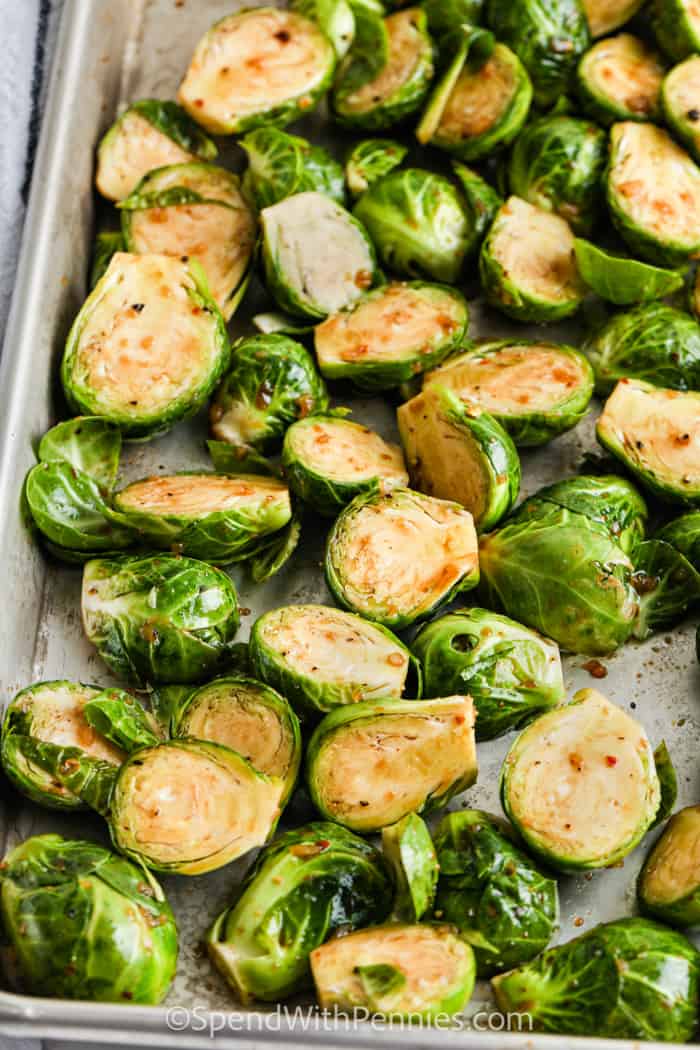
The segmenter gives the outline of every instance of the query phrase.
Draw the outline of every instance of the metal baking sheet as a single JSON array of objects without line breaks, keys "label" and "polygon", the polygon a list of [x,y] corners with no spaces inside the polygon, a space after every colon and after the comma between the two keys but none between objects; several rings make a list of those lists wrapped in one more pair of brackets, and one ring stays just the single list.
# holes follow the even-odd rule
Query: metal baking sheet
[{"label": "metal baking sheet", "polygon": [[[92,189],[94,146],[124,101],[146,96],[172,97],[196,41],[214,20],[244,5],[233,0],[66,0],[50,95],[37,163],[18,279],[0,373],[0,544],[5,595],[0,615],[1,693],[4,702],[31,681],[62,677],[109,684],[105,669],[82,635],[79,610],[80,571],[47,563],[31,540],[19,516],[19,492],[39,437],[62,415],[56,372],[67,330],[83,299],[96,204]],[[201,939],[210,922],[225,904],[247,863],[240,863],[199,878],[171,877],[163,880],[181,929],[181,951],[177,976],[165,1006],[157,1008],[45,1000],[0,991],[0,1034],[64,1037],[94,1043],[133,1041],[135,1045],[210,1046],[212,1029],[219,1045],[399,1047],[479,1047],[562,1050],[577,1045],[602,1048],[634,1044],[498,1031],[498,1020],[478,1020],[493,1010],[486,982],[479,984],[461,1029],[404,1031],[310,1016],[308,1012],[242,1011],[201,950]],[[686,624],[669,636],[627,646],[605,662],[608,675],[596,683],[583,666],[586,657],[566,657],[565,674],[569,693],[593,684],[642,720],[654,745],[665,737],[680,772],[680,805],[700,799],[698,762],[700,673],[695,659],[693,626]],[[561,881],[561,940],[633,911],[635,879],[649,839],[618,868]],[[234,572],[244,610],[242,639],[259,613],[282,603],[330,600],[320,568],[326,526],[308,529],[300,550],[285,571],[265,585],[254,589],[240,572]],[[2,783],[0,843],[3,852],[30,835],[49,830],[106,841],[104,826],[96,817],[55,815],[24,802]],[[126,447],[123,473],[129,478],[167,469],[205,466],[206,419],[199,418],[154,443]],[[540,451],[523,454],[524,494],[574,471],[583,451],[594,447],[593,412],[577,429]],[[479,783],[455,804],[498,811],[497,786],[500,763],[513,736],[479,745]],[[396,436],[393,408],[385,401],[354,400],[354,416],[377,427],[386,436]],[[472,303],[471,335],[503,335],[528,333]],[[299,126],[302,133],[337,146],[318,113]],[[266,300],[258,286],[233,324],[235,333]],[[547,329],[547,338],[575,341],[579,333],[572,326]],[[223,162],[240,166],[241,151],[227,144]]]}]

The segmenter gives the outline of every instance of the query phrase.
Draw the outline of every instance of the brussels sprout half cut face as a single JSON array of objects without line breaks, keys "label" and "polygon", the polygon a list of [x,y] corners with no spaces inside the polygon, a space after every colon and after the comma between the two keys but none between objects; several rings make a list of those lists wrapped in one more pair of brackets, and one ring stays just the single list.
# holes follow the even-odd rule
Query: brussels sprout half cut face
[{"label": "brussels sprout half cut face", "polygon": [[285,434],[282,459],[285,475],[296,494],[320,514],[334,516],[358,495],[383,492],[409,484],[401,448],[386,442],[377,434],[363,425],[333,416],[316,416],[294,423]]},{"label": "brussels sprout half cut face", "polygon": [[314,804],[323,816],[359,833],[375,832],[413,812],[426,812],[443,806],[474,783],[477,776],[473,702],[469,696],[455,696],[451,698],[416,701],[365,702],[335,709],[319,723],[308,745],[306,772],[307,785]]},{"label": "brussels sprout half cut face", "polygon": [[250,658],[255,674],[287,697],[301,716],[314,718],[342,705],[383,698],[400,698],[411,676],[414,693],[420,697],[420,675],[408,649],[387,629],[345,611],[320,605],[294,605],[269,611],[259,618],[253,626],[250,641]]},{"label": "brussels sprout half cut face", "polygon": [[608,867],[625,857],[636,846],[654,822],[662,798],[651,746],[641,725],[595,690],[581,690],[570,704],[544,714],[521,733],[506,756],[502,772],[501,789],[503,808],[531,850],[555,869],[563,872]]},{"label": "brussels sprout half cut face", "polygon": [[660,114],[660,94],[665,68],[662,58],[642,40],[628,33],[622,33],[617,36],[602,40],[586,52],[579,65],[577,86],[582,105],[587,113],[606,127],[617,120],[642,121],[657,119]]},{"label": "brussels sprout half cut face", "polygon": [[339,604],[371,620],[400,629],[427,617],[461,591],[473,588],[479,580],[478,548],[472,515],[458,504],[419,494],[408,489],[396,489],[385,495],[357,497],[338,517],[329,535],[326,551],[326,580]]},{"label": "brussels sprout half cut face", "polygon": [[178,101],[198,123],[214,134],[228,135],[249,130],[264,124],[286,125],[313,109],[330,83],[335,67],[335,53],[332,43],[318,25],[298,12],[267,7],[259,7],[228,16],[215,23],[199,42],[178,92]]},{"label": "brussels sprout half cut face", "polygon": [[576,425],[586,414],[593,391],[593,372],[585,357],[572,347],[536,341],[501,341],[480,344],[465,353],[451,357],[445,364],[424,376],[424,390],[435,383],[450,389],[462,400],[478,405],[497,420],[510,435],[516,446],[527,447],[539,446]]},{"label": "brussels sprout half cut face", "polygon": [[558,215],[546,211],[516,197],[511,197],[498,212],[481,250],[480,261],[481,282],[488,302],[517,320],[541,323],[563,319],[576,312],[585,296],[585,289],[576,265],[574,235],[568,223]]},{"label": "brussels sprout half cut face", "polygon": [[661,497],[674,502],[694,504],[700,502],[700,393],[682,392],[659,388],[641,381],[622,379],[606,403],[596,429],[598,440],[636,476],[642,485]]},{"label": "brussels sprout half cut face", "polygon": [[368,293],[346,310],[331,316],[314,330],[315,349],[320,370],[327,379],[349,379],[360,389],[375,391],[391,389],[438,364],[463,342],[468,322],[468,307],[461,293],[445,286],[420,282],[393,282]]},{"label": "brussels sprout half cut face", "polygon": [[582,4],[590,30],[591,35],[594,39],[609,34],[630,20],[642,6],[644,0],[582,0]]},{"label": "brussels sprout half cut face", "polygon": [[693,55],[672,69],[664,79],[661,95],[662,106],[666,122],[679,139],[683,142],[696,161],[700,161],[700,55]]},{"label": "brussels sprout half cut face", "polygon": [[107,271],[85,302],[69,333],[62,364],[62,382],[69,404],[80,413],[99,415],[119,425],[126,437],[144,438],[169,429],[174,423],[196,411],[208,397],[229,362],[230,348],[223,318],[210,296],[201,267],[167,255],[114,254]]},{"label": "brussels sprout half cut face", "polygon": [[607,176],[607,199],[613,222],[632,251],[655,264],[680,266],[700,252],[700,169],[683,149],[677,145],[666,131],[651,124],[627,122],[613,125],[610,135],[610,159]]},{"label": "brussels sprout half cut face", "polygon": [[651,21],[653,30],[660,48],[674,61],[679,62],[692,53],[700,51],[700,11],[695,0],[652,0],[651,9]]},{"label": "brussels sprout half cut face", "polygon": [[700,806],[691,806],[681,810],[673,816],[650,853],[640,874],[637,886],[639,904],[643,911],[673,926],[694,927],[700,925]]},{"label": "brussels sprout half cut face", "polygon": [[449,926],[393,924],[361,930],[323,945],[311,952],[311,965],[318,1000],[323,1010],[356,1010],[363,1007],[372,1013],[415,1021],[455,1015],[464,1008],[472,995],[475,979],[475,964],[472,950]]},{"label": "brussels sprout half cut face", "polygon": [[373,246],[362,225],[340,206],[324,195],[314,192],[306,192],[292,196],[262,211],[263,247],[262,252],[267,286],[280,307],[293,315],[320,321],[329,314],[349,306],[374,284],[377,274]]}]

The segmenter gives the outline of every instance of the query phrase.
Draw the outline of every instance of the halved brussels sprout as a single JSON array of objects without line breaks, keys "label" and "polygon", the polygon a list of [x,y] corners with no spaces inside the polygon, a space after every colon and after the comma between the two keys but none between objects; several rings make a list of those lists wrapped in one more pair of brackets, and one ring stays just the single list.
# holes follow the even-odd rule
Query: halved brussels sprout
[{"label": "halved brussels sprout", "polygon": [[543,503],[551,503],[583,516],[606,532],[626,555],[632,555],[645,538],[648,513],[645,501],[635,486],[625,478],[617,475],[577,475],[555,483],[539,490],[518,508],[517,515],[518,520],[526,520],[530,513],[536,514]]},{"label": "halved brussels sprout", "polygon": [[648,123],[641,124],[628,121],[613,125],[610,135],[610,159],[607,175],[607,201],[614,224],[633,252],[656,264],[680,266],[700,252],[700,169],[683,149],[677,145],[666,131]]},{"label": "halved brussels sprout", "polygon": [[469,696],[454,696],[449,698],[415,701],[388,700],[381,702],[362,702],[332,710],[317,726],[309,742],[306,759],[306,781],[313,803],[324,817],[361,834],[375,832],[413,812],[427,812],[443,806],[474,783],[477,776],[473,702]]},{"label": "halved brussels sprout", "polygon": [[593,391],[593,372],[585,357],[572,347],[531,340],[505,340],[481,343],[461,354],[453,356],[439,368],[428,373],[424,379],[424,390],[433,384],[439,384],[453,391],[459,398],[479,405],[499,422],[510,435],[516,446],[533,447],[541,445],[576,425],[586,414]]},{"label": "halved brussels sprout", "polygon": [[436,365],[461,344],[466,334],[469,312],[463,296],[451,287],[417,282],[394,282],[381,286],[364,296],[343,312],[334,314],[316,328],[314,338],[319,369],[327,379],[350,379],[360,389],[379,391],[393,388]]},{"label": "halved brussels sprout", "polygon": [[628,33],[622,33],[617,36],[602,40],[587,51],[579,64],[577,78],[577,91],[585,112],[605,127],[619,120],[644,121],[657,119],[660,115],[660,96],[665,67],[661,56],[642,40]]},{"label": "halved brussels sprout", "polygon": [[199,158],[209,162],[217,156],[217,147],[181,107],[171,101],[148,99],[132,103],[101,140],[97,153],[97,170],[95,180],[98,191],[110,200],[119,201],[128,196],[149,171],[166,165],[185,163]]},{"label": "halved brussels sprout", "polygon": [[389,127],[415,112],[423,102],[433,75],[433,47],[428,31],[426,14],[421,7],[414,6],[390,15],[383,20],[387,36],[387,56],[372,77],[357,84],[355,49],[363,48],[363,41],[354,43],[338,75],[333,89],[332,104],[335,119],[343,125],[372,131]]},{"label": "halved brussels sprout", "polygon": [[364,924],[383,921],[390,907],[391,887],[382,857],[373,846],[334,823],[318,822],[287,832],[263,849],[241,887],[234,905],[223,912],[215,921],[206,938],[209,957],[244,1003],[252,999],[277,1001],[307,987],[310,982],[309,954],[326,939]]},{"label": "halved brussels sprout", "polygon": [[318,1000],[323,1010],[365,1010],[397,1020],[403,1018],[415,1022],[439,1018],[441,1024],[448,1017],[460,1012],[471,998],[475,979],[475,967],[472,949],[448,926],[393,924],[360,930],[346,937],[334,939],[311,952],[311,965]]},{"label": "halved brussels sprout", "polygon": [[37,996],[98,1001],[157,1004],[164,998],[175,975],[178,950],[178,931],[173,914],[161,888],[150,873],[94,843],[67,840],[58,835],[48,834],[29,838],[6,854],[0,873],[0,911],[7,940],[7,976],[19,991]]},{"label": "halved brussels sprout", "polygon": [[520,58],[532,79],[535,100],[539,106],[545,107],[557,101],[559,97],[567,92],[573,78],[578,60],[591,43],[588,25],[580,0],[520,0],[516,4],[511,0],[486,0],[486,21],[498,39],[512,48]]},{"label": "halved brussels sprout", "polygon": [[656,538],[640,543],[634,554],[635,570],[634,584],[640,595],[640,608],[634,635],[640,639],[645,639],[656,632],[674,627],[686,614],[689,608],[700,600],[700,575],[686,557],[672,545],[661,539]]},{"label": "halved brussels sprout", "polygon": [[564,115],[544,116],[529,123],[514,145],[508,167],[508,176],[511,193],[546,211],[552,211],[566,220],[577,233],[589,233],[597,219],[602,201],[601,180],[607,157],[607,139],[605,133],[592,123]]},{"label": "halved brussels sprout", "polygon": [[693,55],[672,69],[664,79],[661,94],[661,101],[665,119],[671,129],[686,147],[696,161],[700,161],[700,55]]},{"label": "halved brussels sprout", "polygon": [[408,489],[396,489],[387,494],[357,497],[338,517],[328,537],[325,563],[327,583],[339,604],[371,620],[400,629],[428,617],[460,592],[473,588],[479,581],[479,562],[476,536],[472,515],[458,504],[419,494]]},{"label": "halved brussels sprout", "polygon": [[582,0],[582,4],[590,30],[591,35],[594,39],[609,34],[630,20],[642,6],[644,0]]},{"label": "halved brussels sprout", "polygon": [[472,169],[457,161],[452,161],[452,167],[454,174],[458,180],[472,229],[469,254],[473,251],[478,252],[484,237],[497,213],[504,203],[503,199],[494,188]]},{"label": "halved brussels sprout", "polygon": [[585,295],[585,289],[577,268],[574,247],[574,236],[570,226],[564,219],[512,195],[499,211],[482,246],[479,265],[482,285],[487,301],[516,320],[541,323],[564,319],[577,311]]},{"label": "halved brussels sprout", "polygon": [[230,348],[223,318],[212,298],[200,265],[163,255],[137,255],[118,253],[114,255],[106,274],[87,298],[70,331],[62,363],[62,382],[67,399],[73,410],[103,417],[119,425],[126,437],[146,438],[167,430],[178,421],[196,412],[208,397],[229,362]]},{"label": "halved brussels sprout", "polygon": [[158,254],[197,260],[203,267],[211,294],[226,320],[232,316],[247,286],[256,235],[255,217],[240,191],[238,177],[225,169],[202,163],[187,163],[163,167],[146,174],[129,196],[121,202],[122,233],[127,251],[136,254]]},{"label": "halved brussels sprout", "polygon": [[700,511],[692,511],[669,522],[656,533],[656,538],[670,544],[686,558],[696,570],[700,572]]},{"label": "halved brussels sprout", "polygon": [[294,605],[268,611],[255,622],[250,635],[250,657],[254,673],[289,699],[302,717],[317,717],[341,705],[383,698],[400,698],[411,675],[415,685],[411,691],[420,697],[421,689],[420,672],[408,649],[387,629],[344,611],[320,605]]},{"label": "halved brussels sprout", "polygon": [[315,22],[296,11],[259,6],[229,15],[216,22],[198,43],[178,92],[178,101],[198,124],[215,134],[228,135],[244,132],[264,124],[287,125],[315,107],[330,84],[335,68],[336,57],[332,42]]},{"label": "halved brussels sprout", "polygon": [[428,826],[417,813],[409,813],[397,822],[382,829],[382,851],[392,871],[394,882],[394,901],[392,916],[396,921],[417,922],[432,908],[440,869]]},{"label": "halved brussels sprout", "polygon": [[542,715],[519,735],[506,756],[500,780],[503,809],[532,852],[558,871],[579,871],[611,866],[631,852],[654,823],[662,799],[651,746],[642,725],[594,689],[580,690],[569,704]]},{"label": "halved brussels sprout", "polygon": [[477,531],[491,529],[512,509],[518,497],[521,477],[520,461],[513,442],[499,422],[485,411],[478,403],[463,400],[447,387],[436,382],[430,384],[423,392],[400,406],[397,415],[399,429],[413,488],[437,498],[451,500],[462,505],[472,514]]},{"label": "halved brussels sprout", "polygon": [[473,947],[479,976],[488,976],[530,960],[546,947],[557,929],[559,916],[557,882],[542,873],[525,853],[513,843],[511,831],[495,818],[476,809],[449,813],[436,828],[435,843],[440,869],[435,917],[455,925],[462,936]]},{"label": "halved brussels sprout", "polygon": [[643,911],[673,926],[694,927],[700,925],[700,806],[690,806],[676,813],[671,819],[649,854],[640,873],[637,885],[637,893],[640,906]]},{"label": "halved brussels sprout", "polygon": [[645,488],[667,500],[691,504],[700,502],[700,393],[663,389],[638,380],[622,379],[606,402],[595,429],[599,442],[631,471]]},{"label": "halved brussels sprout", "polygon": [[575,242],[576,257],[579,273],[586,284],[600,297],[616,305],[629,305],[654,301],[678,291],[684,285],[684,276],[682,271],[660,268],[625,256],[607,252],[588,241],[577,238]]},{"label": "halved brussels sprout", "polygon": [[115,505],[124,515],[128,523],[153,546],[210,562],[224,564],[244,559],[257,547],[263,538],[282,529],[290,520],[292,514],[289,491],[286,485],[276,478],[253,474],[229,475],[206,473],[184,473],[172,475],[158,475],[133,482],[116,494]]},{"label": "halved brussels sprout", "polygon": [[318,192],[303,192],[261,211],[263,238],[262,256],[268,288],[280,307],[293,315],[320,321],[329,314],[349,306],[376,282],[377,270],[373,246],[363,226],[338,204]]},{"label": "halved brussels sprout", "polygon": [[373,182],[355,205],[354,214],[367,228],[383,264],[394,273],[409,277],[423,277],[455,284],[460,275],[467,250],[470,245],[473,232],[458,193],[448,180],[437,174],[422,169],[410,168],[392,172]]},{"label": "halved brussels sprout", "polygon": [[700,50],[700,13],[694,0],[652,0],[651,9],[651,23],[657,42],[664,52],[675,61],[681,61],[689,55]]},{"label": "halved brussels sprout", "polygon": [[239,143],[248,156],[248,166],[243,178],[243,188],[259,209],[268,207],[292,195],[306,191],[317,191],[327,195],[340,204],[344,204],[345,196],[344,176],[342,167],[323,147],[310,144],[307,140],[283,131],[273,126],[263,126],[247,134]]},{"label": "halved brussels sprout", "polygon": [[355,33],[355,18],[352,5],[346,0],[292,0],[291,7],[319,25],[325,34],[332,42],[338,59],[343,58],[351,46]]},{"label": "halved brussels sprout", "polygon": [[521,1014],[528,1018],[527,1024],[536,1030],[601,1038],[681,1043],[691,1039],[697,1026],[700,958],[696,949],[684,936],[657,923],[639,917],[630,917],[601,925],[567,943],[551,948],[529,963],[492,980],[498,1006],[509,1017],[515,1030],[520,1030]]},{"label": "halved brussels sprout", "polygon": [[82,595],[82,614],[85,633],[112,671],[127,681],[152,683],[195,682],[211,676],[228,665],[239,620],[237,596],[233,582],[222,570],[189,558],[161,555],[157,556],[126,556],[116,559],[94,559],[84,567]]},{"label": "halved brussels sprout", "polygon": [[362,194],[373,182],[392,171],[401,164],[408,152],[407,147],[391,139],[365,139],[351,148],[345,163],[345,177],[348,188],[354,197]]},{"label": "halved brussels sprout", "polygon": [[410,647],[422,666],[426,697],[445,696],[463,689],[473,698],[477,713],[476,740],[488,740],[525,724],[539,713],[561,703],[566,697],[559,651],[555,643],[506,617],[478,608],[455,610],[427,624],[418,632]]},{"label": "halved brussels sprout", "polygon": [[527,117],[532,98],[532,87],[529,76],[516,54],[502,43],[497,43],[484,63],[475,68],[469,61],[465,49],[457,55],[433,91],[416,134],[421,145],[429,144],[449,152],[466,161],[477,160],[510,143],[519,133]]},{"label": "halved brussels sprout", "polygon": [[285,436],[282,459],[286,478],[295,493],[321,515],[334,516],[358,495],[382,493],[409,483],[400,447],[386,442],[375,432],[364,426],[346,419],[330,416],[316,416],[291,425]]}]

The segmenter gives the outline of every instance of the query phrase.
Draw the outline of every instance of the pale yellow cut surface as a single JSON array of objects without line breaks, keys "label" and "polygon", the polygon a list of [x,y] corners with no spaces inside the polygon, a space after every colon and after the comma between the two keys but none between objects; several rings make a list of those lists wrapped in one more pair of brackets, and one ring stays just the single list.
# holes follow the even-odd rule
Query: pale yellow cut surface
[{"label": "pale yellow cut surface", "polygon": [[673,816],[654,848],[645,867],[642,886],[644,899],[653,905],[667,905],[672,904],[697,891],[700,886],[700,806],[691,806],[680,811]]},{"label": "pale yellow cut surface", "polygon": [[96,186],[101,194],[111,200],[120,201],[129,195],[149,171],[167,165],[183,163],[194,159],[193,155],[186,151],[137,112],[128,111],[121,119],[106,143],[99,147],[97,157]]},{"label": "pale yellow cut surface", "polygon": [[649,116],[657,110],[665,68],[661,56],[636,37],[628,33],[622,33],[617,36],[602,40],[587,53],[582,63],[582,72],[590,85],[631,113],[641,116]]},{"label": "pale yellow cut surface", "polygon": [[414,74],[424,57],[425,41],[416,25],[417,8],[409,8],[391,15],[384,20],[388,35],[389,43],[388,60],[376,78],[364,84],[356,91],[343,99],[343,110],[355,113],[363,113],[389,101]]},{"label": "pale yellow cut surface", "polygon": [[497,214],[489,239],[491,254],[501,266],[506,277],[531,297],[554,304],[581,298],[585,291],[576,264],[573,232],[567,222],[558,215],[538,208],[517,197],[511,197]]},{"label": "pale yellow cut surface", "polygon": [[504,45],[497,44],[489,60],[477,71],[472,71],[466,64],[445,105],[434,137],[438,140],[442,138],[453,140],[475,137],[486,133],[500,121],[512,103],[517,73],[511,53]]},{"label": "pale yellow cut surface", "polygon": [[188,518],[198,519],[217,512],[245,508],[255,513],[256,509],[263,510],[271,504],[289,503],[289,493],[286,485],[275,478],[256,475],[227,476],[211,474],[157,475],[132,484],[117,495],[118,505],[124,509],[165,516],[171,515]]},{"label": "pale yellow cut surface", "polygon": [[288,448],[308,469],[332,481],[351,483],[380,478],[387,489],[408,484],[408,477],[400,447],[386,442],[375,432],[359,424],[345,420],[319,420],[296,423],[288,433]]}]

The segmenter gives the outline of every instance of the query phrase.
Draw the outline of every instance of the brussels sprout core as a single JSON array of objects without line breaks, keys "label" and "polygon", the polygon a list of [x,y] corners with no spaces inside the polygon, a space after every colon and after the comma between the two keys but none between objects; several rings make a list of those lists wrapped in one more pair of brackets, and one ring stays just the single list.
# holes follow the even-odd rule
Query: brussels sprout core
[{"label": "brussels sprout core", "polygon": [[578,69],[578,89],[585,109],[602,124],[607,125],[616,120],[646,121],[659,115],[660,94],[665,68],[660,56],[639,39],[627,32],[599,42],[584,55]]},{"label": "brussels sprout core", "polygon": [[662,106],[667,123],[686,146],[696,161],[700,160],[700,115],[698,103],[700,96],[700,56],[694,55],[672,69],[664,81],[662,91]]},{"label": "brussels sprout core", "polygon": [[684,926],[697,926],[700,922],[700,806],[691,806],[680,811],[672,817],[650,854],[640,874],[638,885],[639,902],[644,911],[672,925]]},{"label": "brussels sprout core", "polygon": [[643,0],[582,0],[582,4],[590,30],[593,38],[604,36],[621,26],[631,19],[642,5]]}]

